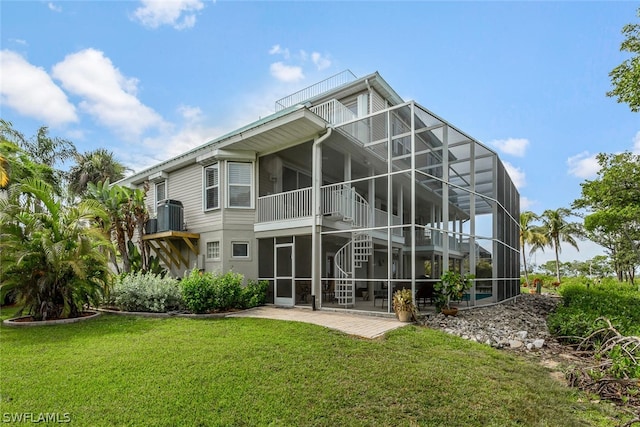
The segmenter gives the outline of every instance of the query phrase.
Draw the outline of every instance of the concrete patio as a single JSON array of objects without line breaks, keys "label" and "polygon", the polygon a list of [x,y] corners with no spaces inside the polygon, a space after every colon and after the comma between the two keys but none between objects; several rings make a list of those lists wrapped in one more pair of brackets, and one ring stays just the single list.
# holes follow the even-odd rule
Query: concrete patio
[{"label": "concrete patio", "polygon": [[263,306],[252,309],[227,315],[226,317],[251,317],[302,322],[314,324],[337,330],[348,334],[370,339],[374,339],[382,336],[387,332],[407,325],[407,323],[400,322],[394,317],[382,317],[350,313],[321,310],[314,311],[310,309],[302,308],[282,308],[274,306]]}]

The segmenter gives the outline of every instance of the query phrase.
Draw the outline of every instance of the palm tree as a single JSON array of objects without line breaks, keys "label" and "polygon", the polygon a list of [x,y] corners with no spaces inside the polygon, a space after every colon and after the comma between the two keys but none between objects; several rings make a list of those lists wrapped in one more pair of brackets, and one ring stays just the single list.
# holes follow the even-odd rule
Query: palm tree
[{"label": "palm tree", "polygon": [[27,153],[33,162],[40,164],[46,167],[49,175],[46,179],[52,186],[56,194],[62,194],[63,190],[63,183],[66,176],[66,172],[56,166],[62,164],[67,160],[73,158],[77,152],[75,145],[71,141],[57,137],[50,137],[48,127],[43,126],[38,129],[37,134],[30,139],[18,138],[20,147]]},{"label": "palm tree", "polygon": [[64,205],[56,196],[52,185],[38,178],[28,178],[11,186],[9,192],[18,192],[37,202],[38,209],[34,209],[35,204],[23,204],[18,197],[0,198],[0,260],[3,270],[0,280],[0,300],[4,300],[7,293],[11,293],[19,304],[36,320],[45,320],[51,318],[77,317],[81,314],[84,304],[97,304],[109,285],[112,276],[104,250],[111,245],[98,222],[107,215],[96,200],[86,200],[71,206]]},{"label": "palm tree", "polygon": [[577,243],[574,236],[581,236],[581,228],[579,224],[568,222],[566,218],[571,215],[571,211],[566,208],[560,208],[555,210],[545,210],[540,217],[542,224],[540,231],[544,234],[548,241],[548,245],[554,248],[556,260],[556,272],[557,282],[560,283],[559,258],[559,254],[561,251],[561,242],[565,242],[579,250]]},{"label": "palm tree", "polygon": [[3,189],[8,185],[9,181],[9,165],[8,161],[6,157],[0,153],[0,189]]},{"label": "palm tree", "polygon": [[113,153],[105,149],[100,148],[93,151],[89,151],[83,154],[76,154],[75,157],[76,164],[70,168],[68,176],[70,194],[80,196],[86,192],[88,183],[92,183],[97,184],[108,179],[113,182],[123,179],[128,168],[115,159]]},{"label": "palm tree", "polygon": [[532,245],[530,250],[530,254],[538,249],[542,249],[547,243],[547,239],[538,226],[533,225],[532,222],[540,219],[536,214],[530,211],[525,211],[520,214],[520,244],[525,274],[525,281],[528,287],[529,283],[528,274],[528,269],[526,261],[526,256],[525,245],[528,244]]},{"label": "palm tree", "polygon": [[[148,211],[145,205],[145,199],[148,186],[146,185],[138,189],[133,189],[115,184],[110,184],[109,178],[103,182],[89,183],[87,189],[87,198],[94,200],[102,205],[106,213],[106,218],[102,225],[110,235],[113,242],[119,253],[123,272],[128,273],[132,269],[130,244],[137,237],[139,255],[142,257],[142,269],[147,270],[149,258],[148,243],[142,239],[144,225],[149,218]],[[117,272],[121,271],[114,253],[111,258]]]}]

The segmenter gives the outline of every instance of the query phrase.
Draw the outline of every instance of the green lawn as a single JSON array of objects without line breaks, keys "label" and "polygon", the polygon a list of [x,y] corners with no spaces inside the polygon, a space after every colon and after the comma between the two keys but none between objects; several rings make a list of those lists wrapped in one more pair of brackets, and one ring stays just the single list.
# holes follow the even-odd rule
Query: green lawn
[{"label": "green lawn", "polygon": [[[0,328],[0,414],[43,413],[69,414],[73,426],[196,426],[200,425],[373,426],[431,425],[436,426],[531,426],[616,425],[613,408],[605,404],[591,404],[585,396],[552,380],[545,369],[500,351],[417,326],[407,326],[374,341],[355,338],[314,325],[261,319],[243,318],[197,320],[182,318],[165,319],[104,315],[100,318],[75,324],[33,328]],[[3,320],[14,313],[10,308],[1,312]]]}]

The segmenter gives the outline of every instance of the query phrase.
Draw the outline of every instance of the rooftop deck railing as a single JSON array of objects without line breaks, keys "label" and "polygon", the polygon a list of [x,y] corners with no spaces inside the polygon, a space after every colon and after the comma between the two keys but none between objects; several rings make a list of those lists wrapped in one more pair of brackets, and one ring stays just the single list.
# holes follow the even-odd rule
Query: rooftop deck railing
[{"label": "rooftop deck railing", "polygon": [[356,76],[349,70],[344,71],[315,84],[294,93],[276,101],[275,106],[275,111],[279,111],[302,102],[306,100],[355,80]]}]

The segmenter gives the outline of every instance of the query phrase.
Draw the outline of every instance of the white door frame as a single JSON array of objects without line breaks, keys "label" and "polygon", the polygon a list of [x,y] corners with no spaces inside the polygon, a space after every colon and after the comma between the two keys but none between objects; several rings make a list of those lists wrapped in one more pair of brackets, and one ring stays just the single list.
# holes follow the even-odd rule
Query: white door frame
[{"label": "white door frame", "polygon": [[[295,275],[295,247],[293,242],[287,243],[275,244],[274,257],[274,301],[275,305],[287,306],[294,307],[295,299],[295,283],[294,279]],[[290,253],[291,271],[290,275],[281,275],[278,269],[278,249],[290,248]],[[280,289],[285,296],[278,297],[279,291],[278,293],[279,286],[285,287]],[[290,290],[285,288],[290,285]],[[291,296],[286,296],[288,294]]]}]

